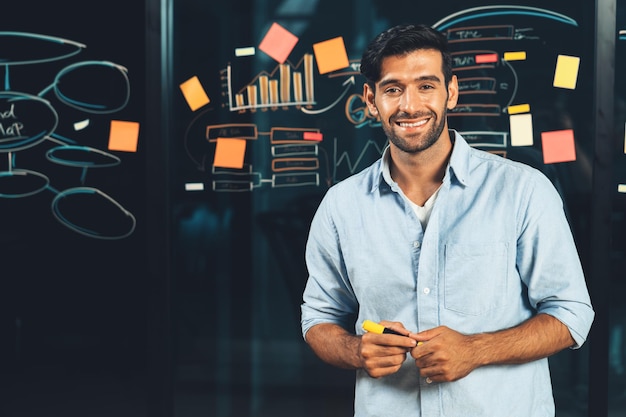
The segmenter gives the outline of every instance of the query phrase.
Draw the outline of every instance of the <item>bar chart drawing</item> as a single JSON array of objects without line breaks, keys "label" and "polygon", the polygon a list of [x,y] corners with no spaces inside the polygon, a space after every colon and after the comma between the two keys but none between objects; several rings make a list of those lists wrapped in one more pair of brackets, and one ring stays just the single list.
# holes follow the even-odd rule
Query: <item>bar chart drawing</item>
[{"label": "bar chart drawing", "polygon": [[298,108],[305,107],[310,107],[315,104],[314,89],[314,63],[312,54],[304,54],[303,58],[295,66],[288,62],[278,65],[270,72],[263,71],[254,77],[252,81],[237,91],[233,88],[232,66],[228,64],[226,71],[228,98],[228,104],[231,111],[244,112],[249,110],[253,112],[260,108],[263,112],[269,109],[276,110],[280,107],[294,106]]}]

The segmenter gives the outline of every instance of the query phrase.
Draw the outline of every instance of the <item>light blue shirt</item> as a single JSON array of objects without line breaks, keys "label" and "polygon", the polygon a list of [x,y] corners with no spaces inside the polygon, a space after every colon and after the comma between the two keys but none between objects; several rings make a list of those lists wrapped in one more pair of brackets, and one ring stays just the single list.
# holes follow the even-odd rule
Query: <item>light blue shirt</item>
[{"label": "light blue shirt", "polygon": [[[425,231],[397,183],[382,177],[384,157],[365,170],[331,187],[323,199],[312,221],[306,251],[309,278],[303,295],[302,328],[304,338],[311,327],[321,323],[336,323],[361,335],[364,319],[401,321],[410,331],[421,331],[443,325],[465,334],[495,331],[515,326],[539,312],[552,315],[567,326],[578,347],[585,341],[594,316],[580,262],[559,194],[545,175],[528,166],[470,147],[458,133],[451,131],[455,138],[451,159]],[[532,417],[554,416],[554,404],[547,358],[521,365],[482,366],[456,382],[429,384],[420,376],[413,359],[408,356],[398,373],[378,379],[370,378],[363,369],[356,372],[355,417],[414,416],[479,417]]]}]

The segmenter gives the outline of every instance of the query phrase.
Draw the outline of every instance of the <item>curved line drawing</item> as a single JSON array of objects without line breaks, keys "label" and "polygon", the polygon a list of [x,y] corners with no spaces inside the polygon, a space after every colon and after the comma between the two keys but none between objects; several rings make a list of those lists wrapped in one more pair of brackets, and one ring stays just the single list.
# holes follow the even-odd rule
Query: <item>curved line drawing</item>
[{"label": "curved line drawing", "polygon": [[348,92],[355,84],[355,80],[354,75],[350,77],[341,84],[345,87],[344,90],[338,98],[334,102],[327,106],[321,109],[313,109],[301,108],[301,111],[308,114],[320,114],[325,112],[329,110],[339,103]]},{"label": "curved line drawing", "polygon": [[14,170],[0,172],[0,179],[13,177],[14,178],[24,178],[28,176],[34,176],[38,177],[43,180],[43,185],[34,189],[30,191],[19,193],[5,193],[0,190],[0,197],[5,198],[19,198],[26,197],[37,194],[45,189],[49,186],[49,178],[43,174],[34,171],[23,169],[12,169]]},{"label": "curved line drawing", "polygon": [[578,22],[570,17],[550,10],[528,6],[498,5],[469,8],[452,14],[444,18],[433,24],[433,28],[440,30],[444,30],[459,23],[474,19],[485,17],[503,15],[526,15],[552,19],[556,21],[574,26],[578,26]]},{"label": "curved line drawing", "polygon": [[[112,113],[124,108],[128,103],[130,95],[130,84],[127,73],[128,71],[126,67],[107,61],[84,61],[70,65],[61,70],[56,76],[52,87],[59,100],[71,107],[91,113]],[[91,65],[99,65],[116,69],[123,76],[126,87],[126,95],[124,100],[118,107],[109,109],[102,105],[77,101],[66,96],[59,90],[60,78],[74,69]],[[38,95],[43,95],[48,90],[44,90]]]},{"label": "curved line drawing", "polygon": [[509,67],[513,75],[514,79],[514,89],[510,99],[506,106],[503,110],[504,112],[510,106],[515,98],[517,93],[519,80],[516,72],[512,65],[507,61],[505,60],[501,60],[501,63],[502,62]]},{"label": "curved line drawing", "polygon": [[0,100],[6,99],[6,103],[15,103],[27,101],[35,102],[42,105],[49,110],[54,120],[54,125],[47,130],[39,131],[33,135],[27,136],[20,135],[18,136],[5,137],[0,139],[0,153],[5,152],[9,152],[23,150],[37,145],[47,138],[46,137],[54,132],[58,125],[59,118],[56,111],[49,101],[43,98],[29,94],[11,91],[2,91],[0,94]]},{"label": "curved line drawing", "polygon": [[[43,41],[57,44],[68,45],[75,48],[66,53],[48,58],[40,58],[26,59],[18,61],[11,61],[0,56],[0,63],[4,64],[15,65],[33,64],[49,62],[60,60],[79,54],[87,46],[83,44],[62,38],[32,33],[8,31],[0,31],[0,38],[3,37],[14,38],[18,40],[22,39],[34,39],[37,41]],[[7,41],[3,40],[3,44]]]},{"label": "curved line drawing", "polygon": [[[110,167],[118,165],[121,163],[121,159],[116,156],[98,149],[85,146],[80,146],[67,145],[63,146],[57,147],[48,150],[46,153],[46,158],[50,161],[60,165],[85,168],[89,167],[93,168]],[[87,154],[97,154],[113,161],[109,163],[96,163],[86,160],[82,161],[78,160],[74,161],[69,159],[55,156],[55,153],[64,151],[75,151],[84,152]]]},{"label": "curved line drawing", "polygon": [[[89,237],[107,240],[113,240],[122,239],[132,234],[136,226],[136,220],[132,213],[127,210],[111,197],[96,188],[88,187],[78,187],[66,190],[58,194],[53,200],[51,204],[51,208],[54,216],[57,220],[70,229],[78,233]],[[126,233],[116,236],[115,235],[107,236],[103,235],[96,231],[90,230],[73,223],[62,214],[59,209],[58,204],[61,199],[74,194],[96,194],[115,205],[125,216],[131,220],[131,227]]]},{"label": "curved line drawing", "polygon": [[[71,64],[57,72],[52,83],[44,88],[38,95],[11,91],[10,84],[10,70],[12,66],[27,64],[42,64],[71,57],[81,52],[86,46],[80,43],[61,38],[24,32],[0,31],[0,65],[4,70],[4,91],[0,90],[0,153],[8,153],[8,169],[0,172],[0,198],[16,198],[27,197],[47,189],[56,195],[50,205],[54,218],[70,229],[88,237],[113,240],[125,238],[135,232],[136,218],[112,198],[98,189],[83,186],[89,168],[113,167],[122,163],[120,158],[105,151],[87,146],[77,146],[75,140],[61,136],[56,130],[59,124],[59,115],[51,103],[41,96],[52,91],[61,103],[87,113],[113,113],[126,107],[130,98],[130,85],[127,68],[109,61],[84,61]],[[46,159],[55,164],[81,168],[80,186],[60,192],[52,186],[49,177],[41,173],[25,169],[16,169],[14,152],[33,147],[46,140],[59,145],[45,152]],[[96,213],[74,205],[85,202],[85,198],[96,199],[95,203],[103,205],[102,209],[112,209],[114,215],[107,219],[109,223],[101,223],[100,207],[95,208]],[[115,96],[108,94],[112,87],[89,90],[91,86],[100,87],[97,83],[102,75],[114,77],[118,91],[114,89]],[[76,131],[89,127],[90,120],[86,119],[73,125]],[[103,73],[71,74],[76,69],[101,70]],[[111,232],[107,230],[90,230],[107,227],[111,221],[120,222]],[[73,89],[81,96],[87,95],[87,99],[80,97],[71,97]],[[87,219],[93,226],[79,224]],[[75,212],[81,218],[71,219]],[[68,91],[63,91],[61,87],[69,87]]]}]

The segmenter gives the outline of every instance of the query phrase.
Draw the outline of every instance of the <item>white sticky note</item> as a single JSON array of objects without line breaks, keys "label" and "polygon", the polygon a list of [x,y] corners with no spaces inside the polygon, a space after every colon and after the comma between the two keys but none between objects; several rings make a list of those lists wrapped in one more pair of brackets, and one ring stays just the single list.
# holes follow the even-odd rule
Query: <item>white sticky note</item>
[{"label": "white sticky note", "polygon": [[511,146],[529,146],[533,145],[533,135],[532,116],[529,112],[524,114],[514,114],[509,116],[510,124]]},{"label": "white sticky note", "polygon": [[237,57],[250,56],[255,55],[255,47],[244,47],[240,48],[236,48],[235,50],[235,54]]},{"label": "white sticky note", "polygon": [[185,186],[185,190],[188,191],[203,191],[204,189],[204,184],[202,183],[186,183]]}]

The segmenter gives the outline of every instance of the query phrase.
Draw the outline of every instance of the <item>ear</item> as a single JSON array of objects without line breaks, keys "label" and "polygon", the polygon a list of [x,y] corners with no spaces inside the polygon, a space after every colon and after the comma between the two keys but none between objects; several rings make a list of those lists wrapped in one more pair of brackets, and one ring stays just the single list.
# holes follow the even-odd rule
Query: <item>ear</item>
[{"label": "ear", "polygon": [[366,104],[371,115],[377,118],[379,116],[377,108],[375,104],[375,93],[370,87],[368,83],[365,83],[363,89],[363,100]]},{"label": "ear", "polygon": [[448,85],[448,90],[447,109],[450,110],[454,109],[456,107],[458,100],[458,81],[456,75],[453,75]]}]

